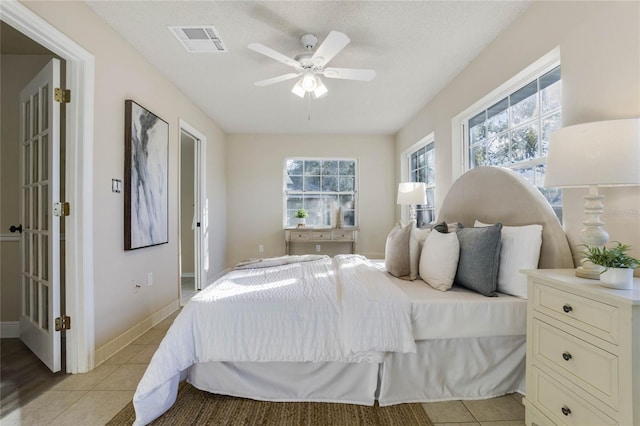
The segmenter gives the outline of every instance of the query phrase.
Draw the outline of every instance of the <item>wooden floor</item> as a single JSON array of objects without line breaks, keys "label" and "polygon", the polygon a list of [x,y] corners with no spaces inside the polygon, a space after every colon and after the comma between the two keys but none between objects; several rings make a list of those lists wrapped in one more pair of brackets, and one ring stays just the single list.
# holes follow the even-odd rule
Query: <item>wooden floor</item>
[{"label": "wooden floor", "polygon": [[0,339],[0,419],[14,410],[26,404],[64,379],[68,375],[64,373],[53,373],[17,338]]}]

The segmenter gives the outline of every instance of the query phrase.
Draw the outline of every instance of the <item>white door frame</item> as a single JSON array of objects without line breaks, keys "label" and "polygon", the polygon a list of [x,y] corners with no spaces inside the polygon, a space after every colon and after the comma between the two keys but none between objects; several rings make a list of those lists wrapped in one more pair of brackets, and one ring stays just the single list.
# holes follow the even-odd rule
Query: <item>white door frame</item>
[{"label": "white door frame", "polygon": [[[181,133],[184,132],[194,138],[195,167],[194,168],[194,189],[195,221],[200,223],[200,227],[196,227],[194,233],[194,259],[195,261],[194,270],[196,289],[201,290],[203,287],[203,280],[206,280],[206,272],[209,270],[207,249],[208,245],[208,209],[206,191],[206,136],[188,123],[184,119],[179,119],[179,131],[178,140],[181,140]],[[181,227],[178,227],[179,233],[179,241],[181,241]],[[182,297],[181,290],[180,285],[180,297]],[[181,172],[177,175],[181,176]]]},{"label": "white door frame", "polygon": [[93,145],[95,62],[94,56],[16,0],[1,0],[0,5],[0,19],[59,56],[66,61],[66,88],[71,90],[71,102],[66,105],[66,138],[65,142],[66,158],[66,201],[70,203],[71,211],[65,222],[65,296],[66,314],[71,317],[71,328],[66,333],[66,370],[70,373],[84,373],[94,368],[95,339],[94,327],[93,272],[93,175],[92,171],[93,157]]}]

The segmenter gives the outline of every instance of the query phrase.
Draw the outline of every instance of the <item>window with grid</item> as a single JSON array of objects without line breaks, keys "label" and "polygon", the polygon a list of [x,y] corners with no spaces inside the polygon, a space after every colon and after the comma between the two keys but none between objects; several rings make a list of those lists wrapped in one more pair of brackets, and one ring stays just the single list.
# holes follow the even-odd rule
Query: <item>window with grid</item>
[{"label": "window with grid", "polygon": [[427,187],[426,193],[427,197],[427,205],[416,205],[416,217],[417,227],[422,227],[435,220],[435,205],[434,201],[435,181],[435,170],[434,147],[434,143],[432,142],[408,154],[408,160],[409,180],[412,182],[424,182]]},{"label": "window with grid", "polygon": [[339,207],[343,208],[344,226],[356,226],[356,221],[358,180],[357,175],[357,159],[345,159],[295,158],[285,160],[284,183],[285,227],[294,227],[298,224],[295,215],[298,209],[305,209],[308,214],[306,221],[307,226],[328,227],[334,227]]},{"label": "window with grid", "polygon": [[536,186],[548,200],[558,217],[562,220],[562,193],[559,189],[543,187],[549,141],[551,132],[561,127],[561,70],[559,65],[541,75],[509,95],[499,100],[470,118],[467,123],[468,132],[465,137],[468,148],[468,162],[469,168],[486,165],[507,167],[521,174]]}]

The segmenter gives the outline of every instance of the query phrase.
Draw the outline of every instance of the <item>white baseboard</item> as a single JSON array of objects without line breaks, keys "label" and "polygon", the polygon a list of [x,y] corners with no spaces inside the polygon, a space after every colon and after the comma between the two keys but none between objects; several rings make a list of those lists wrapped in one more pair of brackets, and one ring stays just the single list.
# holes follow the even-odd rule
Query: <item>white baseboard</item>
[{"label": "white baseboard", "polygon": [[191,278],[195,277],[195,273],[191,272],[187,273],[183,273],[181,274],[181,278]]},{"label": "white baseboard", "polygon": [[19,321],[5,321],[0,323],[0,338],[19,338],[20,333],[19,326]]},{"label": "white baseboard", "polygon": [[180,301],[176,299],[165,307],[154,313],[125,332],[118,336],[99,348],[95,350],[95,367],[98,366],[134,341],[153,327],[172,314],[180,308]]}]

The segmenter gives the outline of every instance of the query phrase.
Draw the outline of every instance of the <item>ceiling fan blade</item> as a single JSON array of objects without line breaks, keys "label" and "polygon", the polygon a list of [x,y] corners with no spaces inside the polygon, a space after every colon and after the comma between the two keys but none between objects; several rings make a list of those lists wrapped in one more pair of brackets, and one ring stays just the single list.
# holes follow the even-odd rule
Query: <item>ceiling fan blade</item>
[{"label": "ceiling fan blade", "polygon": [[256,82],[254,84],[261,87],[277,83],[295,78],[299,76],[299,74],[295,73],[289,73],[287,74],[281,75],[276,77]]},{"label": "ceiling fan blade", "polygon": [[375,70],[363,69],[337,68],[328,67],[330,68],[324,68],[323,75],[328,78],[345,79],[351,80],[370,81],[374,79],[376,74]]},{"label": "ceiling fan blade", "polygon": [[293,67],[297,69],[300,68],[300,64],[296,61],[262,44],[258,43],[252,43],[248,45],[248,48],[278,61],[285,64]]},{"label": "ceiling fan blade", "polygon": [[350,43],[348,36],[341,32],[335,31],[331,31],[322,43],[317,49],[311,59],[315,64],[317,59],[321,59],[321,63],[320,66],[324,66],[340,52],[346,45]]}]

